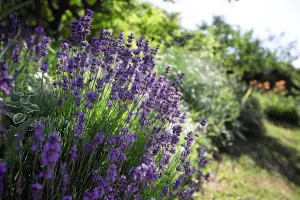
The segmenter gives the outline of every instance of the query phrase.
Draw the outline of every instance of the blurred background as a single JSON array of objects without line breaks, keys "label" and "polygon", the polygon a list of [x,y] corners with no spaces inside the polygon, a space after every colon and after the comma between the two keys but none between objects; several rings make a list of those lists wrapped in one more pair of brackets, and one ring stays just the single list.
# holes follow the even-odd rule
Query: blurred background
[{"label": "blurred background", "polygon": [[[12,0],[0,0],[0,18],[14,12],[29,26],[43,26],[48,35],[55,38],[52,48],[58,48],[58,41],[70,34],[70,21],[83,15],[86,9],[95,11],[93,26],[93,30],[110,29],[116,37],[121,30],[126,34],[133,32],[136,38],[144,35],[154,47],[159,44],[160,49],[156,59],[156,71],[163,75],[166,64],[171,66],[170,78],[176,75],[179,71],[186,75],[181,85],[186,105],[190,109],[188,126],[192,128],[203,118],[207,118],[209,123],[207,130],[201,136],[197,142],[199,146],[207,146],[210,154],[210,168],[212,175],[209,180],[197,194],[194,199],[300,199],[300,129],[299,125],[300,115],[299,105],[300,85],[300,68],[299,49],[300,29],[297,24],[299,17],[300,1],[296,0],[143,0]],[[93,31],[91,37],[98,35],[98,31]],[[196,152],[193,156],[198,157]]]}]

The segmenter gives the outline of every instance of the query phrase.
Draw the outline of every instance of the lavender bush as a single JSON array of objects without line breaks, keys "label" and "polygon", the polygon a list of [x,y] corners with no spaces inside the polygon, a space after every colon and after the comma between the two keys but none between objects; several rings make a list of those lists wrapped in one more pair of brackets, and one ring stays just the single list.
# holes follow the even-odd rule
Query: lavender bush
[{"label": "lavender bush", "polygon": [[[199,133],[185,132],[182,126],[186,117],[186,111],[180,109],[181,95],[178,85],[183,77],[180,73],[175,81],[171,81],[164,77],[154,74],[155,58],[158,48],[152,49],[148,41],[141,37],[134,43],[134,34],[129,34],[126,40],[121,32],[116,40],[108,30],[101,31],[99,37],[88,40],[92,23],[93,11],[87,10],[86,15],[71,24],[72,33],[68,40],[62,40],[56,59],[56,65],[47,62],[48,47],[52,40],[44,35],[41,27],[25,37],[27,42],[24,48],[16,49],[14,44],[12,57],[8,57],[7,51],[1,64],[1,72],[0,87],[3,95],[10,95],[10,99],[4,97],[5,118],[1,122],[4,128],[0,134],[0,199],[61,199],[65,200],[80,199],[188,199],[199,186],[200,181],[188,185],[184,182],[191,176],[201,173],[207,162],[205,158],[205,148],[202,152],[197,165],[192,165],[189,159],[193,142]],[[13,63],[25,63],[21,60],[33,60],[42,76],[40,80],[40,88],[30,89],[30,84],[20,76],[14,76],[19,72],[12,72]],[[43,80],[50,68],[55,69],[51,90]],[[8,45],[10,40],[3,26],[0,32],[2,50]],[[204,128],[206,120],[199,124],[199,131]],[[55,102],[51,104],[43,105],[46,100]],[[209,173],[204,175],[205,179],[209,178]],[[6,28],[11,26],[6,22]],[[40,112],[47,108],[47,112]],[[16,87],[12,89],[16,81]]]}]

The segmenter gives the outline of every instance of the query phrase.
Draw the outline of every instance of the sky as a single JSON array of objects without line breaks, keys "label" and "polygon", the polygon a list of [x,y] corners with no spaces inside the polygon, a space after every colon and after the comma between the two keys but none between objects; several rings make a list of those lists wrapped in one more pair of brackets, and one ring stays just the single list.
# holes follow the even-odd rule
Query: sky
[{"label": "sky", "polygon": [[[163,8],[169,12],[179,12],[181,17],[181,24],[188,29],[196,29],[197,24],[200,24],[202,21],[211,22],[213,15],[223,15],[229,24],[238,25],[244,30],[254,29],[254,36],[265,39],[271,34],[279,36],[284,31],[284,35],[281,40],[282,45],[292,41],[298,41],[296,50],[300,52],[300,23],[297,22],[300,20],[300,0],[240,0],[237,2],[228,3],[228,0],[175,0],[176,3],[163,2],[162,0],[145,0],[152,3],[155,5]],[[295,67],[300,67],[300,59],[294,62]]]}]

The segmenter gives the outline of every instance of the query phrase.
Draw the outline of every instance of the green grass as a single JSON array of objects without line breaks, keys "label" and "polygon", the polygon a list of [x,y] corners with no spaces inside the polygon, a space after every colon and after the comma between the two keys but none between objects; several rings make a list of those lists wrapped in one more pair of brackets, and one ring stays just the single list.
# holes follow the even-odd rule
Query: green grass
[{"label": "green grass", "polygon": [[196,195],[194,199],[232,199],[255,200],[286,200],[300,199],[300,128],[296,128],[282,124],[274,124],[264,120],[266,131],[265,136],[238,143],[231,153],[221,155],[219,161],[211,161],[212,176],[208,183],[204,184],[204,190]]},{"label": "green grass", "polygon": [[[256,92],[255,91],[254,96],[259,99],[261,106],[262,109],[265,114],[268,118],[270,120],[277,122],[279,121],[291,124],[298,125],[300,120],[298,103],[297,102],[294,97],[290,96],[284,96],[279,94],[271,93],[273,92],[266,93],[260,92]],[[272,99],[272,101],[269,100]]]}]

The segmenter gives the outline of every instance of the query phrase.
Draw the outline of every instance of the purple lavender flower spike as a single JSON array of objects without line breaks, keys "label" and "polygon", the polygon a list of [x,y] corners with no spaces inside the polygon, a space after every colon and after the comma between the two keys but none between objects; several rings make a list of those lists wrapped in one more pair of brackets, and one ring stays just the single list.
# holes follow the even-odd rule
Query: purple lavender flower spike
[{"label": "purple lavender flower spike", "polygon": [[78,111],[74,114],[78,117],[78,123],[75,125],[74,130],[75,134],[77,137],[81,137],[84,130],[85,123],[84,122],[84,113],[80,111]]},{"label": "purple lavender flower spike", "polygon": [[38,53],[38,54],[40,58],[45,56],[48,55],[48,45],[52,42],[50,38],[45,36],[42,37],[42,41],[41,45],[38,50],[39,50]]},{"label": "purple lavender flower spike", "polygon": [[200,165],[204,167],[208,164],[208,161],[206,159],[202,159],[200,162]]},{"label": "purple lavender flower spike", "polygon": [[93,200],[97,199],[102,198],[105,192],[104,188],[101,186],[99,186],[95,188],[90,192],[86,193],[83,198],[83,200]]},{"label": "purple lavender flower spike", "polygon": [[61,146],[59,142],[59,137],[57,132],[51,132],[48,141],[44,144],[42,152],[42,158],[41,162],[43,166],[51,165],[57,162],[60,156],[61,150]]},{"label": "purple lavender flower spike", "polygon": [[32,184],[32,198],[33,200],[37,200],[41,199],[42,185],[39,183],[34,183],[36,184]]},{"label": "purple lavender flower spike", "polygon": [[[6,134],[6,129],[1,127],[0,130],[0,136]],[[0,107],[1,109],[1,105]]]},{"label": "purple lavender flower spike", "polygon": [[86,193],[83,197],[83,200],[93,200],[94,199],[93,194],[92,192],[90,192]]},{"label": "purple lavender flower spike", "polygon": [[184,176],[182,173],[177,179],[175,183],[173,185],[173,189],[176,190],[179,188],[184,180]]},{"label": "purple lavender flower spike", "polygon": [[43,63],[41,67],[42,68],[40,68],[43,73],[46,73],[48,68],[48,63]]},{"label": "purple lavender flower spike", "polygon": [[115,181],[117,177],[117,166],[113,164],[109,166],[107,170],[107,174],[106,179],[107,182],[111,182],[110,183]]},{"label": "purple lavender flower spike", "polygon": [[176,168],[177,171],[181,171],[182,169],[180,165],[179,164]]},{"label": "purple lavender flower spike", "polygon": [[97,100],[97,93],[95,92],[90,91],[88,92],[87,93],[86,97],[87,101],[88,101],[92,103],[95,103]]},{"label": "purple lavender flower spike", "polygon": [[179,197],[180,200],[184,200],[189,198],[190,197],[195,193],[195,189],[193,188],[189,188],[185,190],[184,190],[183,194]]},{"label": "purple lavender flower spike", "polygon": [[16,13],[13,14],[9,17],[13,20],[17,20],[17,16]]},{"label": "purple lavender flower spike", "polygon": [[4,183],[4,175],[7,171],[7,163],[2,161],[1,163],[0,161],[0,195],[1,197],[3,193]]},{"label": "purple lavender flower spike", "polygon": [[120,148],[116,148],[116,149],[111,150],[108,155],[109,160],[112,162],[120,162],[126,160],[126,156],[122,151]]},{"label": "purple lavender flower spike", "polygon": [[122,140],[121,146],[122,148],[126,148],[130,146],[135,142],[137,138],[137,134],[132,133],[128,133],[130,134],[123,135],[121,140]]},{"label": "purple lavender flower spike", "polygon": [[40,26],[39,26],[35,28],[35,33],[40,36],[42,36],[44,33],[44,28]]},{"label": "purple lavender flower spike", "polygon": [[114,195],[115,194],[112,193],[108,194],[105,198],[105,200],[115,200]]},{"label": "purple lavender flower spike", "polygon": [[45,138],[43,134],[42,135],[42,131],[43,131],[45,127],[44,124],[40,123],[42,122],[38,122],[33,125],[34,127],[34,137],[36,137],[36,139],[40,142],[44,141]]},{"label": "purple lavender flower spike", "polygon": [[32,147],[32,151],[35,152],[35,151],[40,150],[40,145],[44,140],[45,138],[42,132],[45,127],[44,126],[42,123],[39,122],[34,124],[34,128],[33,141],[34,143]]},{"label": "purple lavender flower spike", "polygon": [[202,119],[200,123],[197,127],[199,131],[200,131],[204,130],[206,126],[208,121],[206,119]]},{"label": "purple lavender flower spike", "polygon": [[134,196],[134,200],[142,200],[142,198],[141,194],[135,194]]},{"label": "purple lavender flower spike", "polygon": [[171,66],[169,65],[167,65],[165,69],[165,73],[168,74],[170,71]]},{"label": "purple lavender flower spike", "polygon": [[125,196],[129,196],[138,191],[139,188],[134,184],[129,184],[126,189],[125,192]]},{"label": "purple lavender flower spike", "polygon": [[61,107],[63,103],[63,99],[58,99],[57,104],[60,108]]},{"label": "purple lavender flower spike", "polygon": [[167,153],[163,155],[163,157],[160,162],[159,166],[161,170],[162,170],[166,169],[170,161],[171,155]]},{"label": "purple lavender flower spike", "polygon": [[158,174],[154,163],[149,164],[151,165],[142,164],[138,167],[134,168],[131,170],[130,171],[131,176],[133,180],[139,183],[147,184],[156,180],[157,180],[158,176]]},{"label": "purple lavender flower spike", "polygon": [[76,160],[77,156],[77,148],[78,147],[74,146],[72,148],[71,146],[70,153],[70,158],[72,161]]},{"label": "purple lavender flower spike", "polygon": [[85,41],[87,36],[90,34],[90,30],[92,23],[92,19],[93,13],[92,11],[88,9],[86,12],[86,15],[82,17],[76,21],[73,22],[71,26],[71,32],[70,41],[71,41],[73,45],[77,45],[81,44],[81,41]]},{"label": "purple lavender flower spike", "polygon": [[40,178],[51,179],[53,175],[54,169],[53,167],[49,165],[48,167],[47,165],[47,169],[43,172],[40,172],[39,175]]},{"label": "purple lavender flower spike", "polygon": [[86,153],[91,150],[92,146],[89,142],[86,142],[84,145],[84,152]]},{"label": "purple lavender flower spike", "polygon": [[68,195],[64,196],[62,200],[72,200],[72,196]]},{"label": "purple lavender flower spike", "polygon": [[208,172],[207,174],[206,172],[205,179],[207,182],[209,178],[211,174],[211,173]]},{"label": "purple lavender flower spike", "polygon": [[20,57],[19,53],[14,53],[13,52],[12,59],[14,63],[18,63],[20,61]]},{"label": "purple lavender flower spike", "polygon": [[94,138],[94,141],[93,148],[96,148],[104,142],[105,135],[102,133],[97,133]]},{"label": "purple lavender flower spike", "polygon": [[62,181],[61,181],[62,183],[61,188],[64,193],[66,190],[67,190],[70,183],[70,177],[68,173],[66,168],[67,164],[68,163],[63,163],[61,169],[62,177]]},{"label": "purple lavender flower spike", "polygon": [[82,76],[78,76],[76,79],[76,86],[79,88],[84,88],[84,78]]},{"label": "purple lavender flower spike", "polygon": [[163,188],[162,192],[164,196],[167,196],[169,191],[169,186],[167,183]]}]

